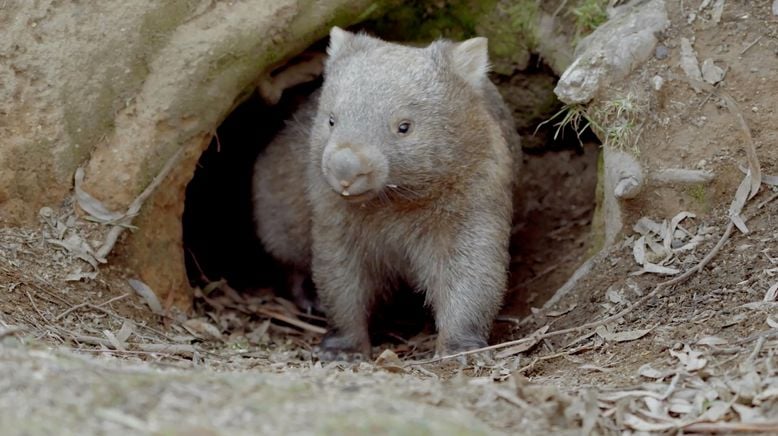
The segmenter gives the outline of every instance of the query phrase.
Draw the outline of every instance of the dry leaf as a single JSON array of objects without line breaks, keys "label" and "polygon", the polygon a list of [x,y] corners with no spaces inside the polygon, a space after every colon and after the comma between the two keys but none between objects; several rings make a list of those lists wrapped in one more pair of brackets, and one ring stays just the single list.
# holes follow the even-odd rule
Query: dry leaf
[{"label": "dry leaf", "polygon": [[75,198],[79,206],[82,209],[97,221],[104,223],[117,221],[124,218],[125,214],[111,211],[106,208],[100,201],[81,189],[81,185],[84,177],[84,169],[80,167],[76,170],[74,188],[75,192]]},{"label": "dry leaf", "polygon": [[375,365],[390,372],[398,373],[406,371],[402,362],[395,352],[389,349],[385,349],[375,360]]},{"label": "dry leaf", "polygon": [[80,281],[84,279],[88,279],[93,280],[97,277],[98,271],[86,272],[82,272],[82,268],[78,267],[74,271],[70,272],[64,279],[66,281]]},{"label": "dry leaf", "polygon": [[134,333],[134,323],[129,320],[125,320],[122,325],[121,329],[116,333],[116,338],[123,343],[126,343],[127,339]]},{"label": "dry leaf", "polygon": [[645,258],[646,254],[645,253],[646,249],[645,247],[646,243],[645,241],[646,237],[642,235],[639,239],[634,242],[633,247],[633,256],[635,260],[639,265],[643,265],[645,262]]},{"label": "dry leaf", "polygon": [[576,302],[566,309],[559,310],[555,311],[550,311],[545,314],[546,316],[551,317],[558,317],[566,314],[570,312],[575,308],[577,307],[577,306]]},{"label": "dry leaf", "polygon": [[699,420],[704,421],[719,421],[723,416],[727,414],[731,406],[729,402],[718,400],[710,402],[710,405],[706,411],[701,415],[700,414]]},{"label": "dry leaf", "polygon": [[82,238],[74,233],[63,240],[47,239],[46,242],[55,245],[59,246],[67,250],[71,254],[88,263],[96,270],[98,267],[98,263],[106,263],[105,259],[99,257],[91,246]]},{"label": "dry leaf", "polygon": [[778,300],[778,282],[777,282],[771,286],[767,291],[764,297],[763,301],[766,302],[770,302]]},{"label": "dry leaf", "polygon": [[653,273],[669,275],[675,275],[680,273],[681,271],[677,269],[663,266],[654,264],[649,262],[647,262],[643,265],[643,269],[635,273],[630,273],[633,275],[638,275],[644,273]]},{"label": "dry leaf", "polygon": [[693,218],[697,216],[693,213],[682,211],[676,215],[672,218],[666,232],[663,236],[663,242],[664,248],[668,251],[670,251],[672,247],[672,242],[676,229],[680,223],[682,221],[687,218]]},{"label": "dry leaf", "polygon": [[774,386],[766,389],[756,396],[755,396],[753,400],[754,404],[761,404],[765,400],[771,399],[778,398],[778,386]]},{"label": "dry leaf", "polygon": [[702,76],[696,54],[690,42],[687,38],[681,38],[680,59],[680,65],[685,74],[691,79],[692,86],[696,92],[700,92],[700,87],[697,83],[702,81]]},{"label": "dry leaf", "polygon": [[666,377],[672,373],[668,372],[663,372],[655,369],[651,367],[649,363],[643,365],[638,369],[638,373],[642,376],[647,378],[658,379],[662,379]]},{"label": "dry leaf", "polygon": [[742,233],[747,234],[749,231],[740,215],[742,209],[749,197],[752,183],[752,177],[750,169],[749,169],[739,186],[737,190],[734,198],[729,208],[729,216],[733,223]]},{"label": "dry leaf", "polygon": [[690,414],[695,410],[694,405],[686,401],[674,399],[670,401],[669,407],[667,411],[679,414]]},{"label": "dry leaf", "polygon": [[111,331],[107,330],[103,330],[103,333],[113,348],[120,351],[126,351],[126,344],[125,344],[118,340],[114,334]]},{"label": "dry leaf", "polygon": [[260,323],[257,327],[247,334],[246,336],[249,341],[254,344],[259,344],[264,342],[271,322],[268,318]]},{"label": "dry leaf", "polygon": [[578,367],[583,370],[592,370],[601,372],[605,373],[609,373],[615,371],[612,369],[606,368],[599,366],[591,364],[585,364]]},{"label": "dry leaf", "polygon": [[647,396],[659,399],[664,399],[664,396],[656,392],[645,390],[630,390],[626,391],[612,392],[609,393],[601,394],[598,398],[603,401],[617,401],[624,398],[637,397],[643,397]]},{"label": "dry leaf", "polygon": [[741,422],[754,422],[759,421],[764,418],[762,416],[761,410],[757,408],[753,408],[742,404],[734,403],[731,407],[739,414]]},{"label": "dry leaf", "polygon": [[721,20],[725,3],[726,0],[716,0],[716,4],[715,2],[711,15],[712,22],[718,25]]},{"label": "dry leaf", "polygon": [[644,336],[649,333],[652,329],[646,329],[618,332],[614,333],[607,330],[606,326],[600,326],[596,328],[596,333],[605,340],[611,342],[623,342],[632,341],[640,338]]},{"label": "dry leaf", "polygon": [[725,345],[729,342],[719,337],[713,336],[705,336],[697,341],[697,345],[710,346],[714,346]]},{"label": "dry leaf", "polygon": [[528,341],[514,346],[501,351],[494,356],[498,359],[500,359],[514,355],[528,350],[535,346],[540,340],[539,337],[544,334],[549,330],[550,325],[546,325],[537,330],[527,337]]},{"label": "dry leaf", "polygon": [[163,315],[164,313],[162,306],[153,290],[140,280],[132,279],[128,279],[128,282],[132,288],[134,290],[143,298],[154,314]]},{"label": "dry leaf", "polygon": [[650,233],[661,234],[662,232],[663,225],[656,222],[646,217],[641,217],[635,224],[633,227],[634,231],[642,235],[646,235]]},{"label": "dry leaf", "polygon": [[207,321],[203,318],[192,318],[194,319],[189,319],[182,323],[182,326],[194,336],[205,339],[213,339],[222,340],[222,333],[217,327]]},{"label": "dry leaf", "polygon": [[666,431],[678,427],[672,423],[652,423],[642,419],[630,413],[626,413],[624,416],[624,424],[635,430],[646,432],[655,432]]},{"label": "dry leaf", "polygon": [[669,350],[670,354],[678,359],[686,371],[692,372],[704,368],[707,363],[706,359],[702,357],[702,352],[692,350],[687,344],[682,351]]}]

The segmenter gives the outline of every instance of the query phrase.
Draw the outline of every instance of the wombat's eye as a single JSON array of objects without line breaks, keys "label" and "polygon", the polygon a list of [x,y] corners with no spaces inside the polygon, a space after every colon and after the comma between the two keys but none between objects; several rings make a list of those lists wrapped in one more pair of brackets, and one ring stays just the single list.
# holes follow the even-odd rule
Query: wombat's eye
[{"label": "wombat's eye", "polygon": [[329,120],[329,126],[332,127],[335,125],[335,119],[333,115],[331,114],[330,113]]},{"label": "wombat's eye", "polygon": [[410,133],[412,128],[412,125],[410,121],[405,120],[401,122],[400,122],[397,128],[397,132],[402,136],[404,136]]}]

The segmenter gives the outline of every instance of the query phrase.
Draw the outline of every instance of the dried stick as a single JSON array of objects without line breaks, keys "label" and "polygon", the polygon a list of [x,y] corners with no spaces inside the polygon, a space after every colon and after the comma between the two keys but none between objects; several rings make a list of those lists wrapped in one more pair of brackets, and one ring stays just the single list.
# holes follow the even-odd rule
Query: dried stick
[{"label": "dried stick", "polygon": [[86,307],[90,307],[101,308],[97,310],[102,310],[102,307],[111,303],[123,299],[131,294],[122,294],[124,295],[117,296],[97,305],[94,305],[90,303],[82,303],[71,307],[60,314],[54,318],[54,321],[57,321],[76,310]]},{"label": "dried stick", "polygon": [[279,320],[295,326],[304,330],[319,334],[325,334],[326,330],[325,329],[291,317],[271,311],[262,307],[258,307],[256,310],[257,312],[270,318]]}]

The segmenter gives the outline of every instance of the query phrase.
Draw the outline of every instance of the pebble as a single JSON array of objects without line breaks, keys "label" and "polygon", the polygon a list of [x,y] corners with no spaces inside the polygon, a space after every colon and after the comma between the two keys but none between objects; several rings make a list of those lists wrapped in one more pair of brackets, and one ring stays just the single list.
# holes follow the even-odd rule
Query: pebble
[{"label": "pebble", "polygon": [[666,46],[662,44],[658,44],[656,47],[655,52],[655,58],[661,60],[667,58],[669,54],[669,50],[668,50],[667,46]]},{"label": "pebble", "polygon": [[661,90],[662,87],[664,83],[664,79],[661,76],[657,75],[653,77],[652,81],[654,89],[657,91]]}]

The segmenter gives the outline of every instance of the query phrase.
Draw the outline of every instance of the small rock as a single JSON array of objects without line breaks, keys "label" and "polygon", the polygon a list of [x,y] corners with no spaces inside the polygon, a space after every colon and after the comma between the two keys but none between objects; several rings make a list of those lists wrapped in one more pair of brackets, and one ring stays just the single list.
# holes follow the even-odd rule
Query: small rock
[{"label": "small rock", "polygon": [[693,49],[690,41],[686,38],[681,38],[680,61],[680,66],[687,76],[693,81],[692,85],[697,92],[700,91],[699,86],[693,82],[702,82],[702,76],[694,49]]},{"label": "small rock", "polygon": [[661,60],[667,58],[669,54],[669,50],[668,47],[662,44],[658,44],[655,50],[655,58]]},{"label": "small rock", "polygon": [[719,82],[724,78],[724,71],[721,67],[716,66],[712,59],[709,58],[704,60],[702,66],[701,71],[703,79],[709,84],[714,85]]},{"label": "small rock", "polygon": [[778,16],[778,0],[774,0],[772,6],[772,14]]},{"label": "small rock", "polygon": [[655,75],[652,79],[652,83],[655,90],[656,91],[660,91],[664,83],[664,79],[659,75]]}]

